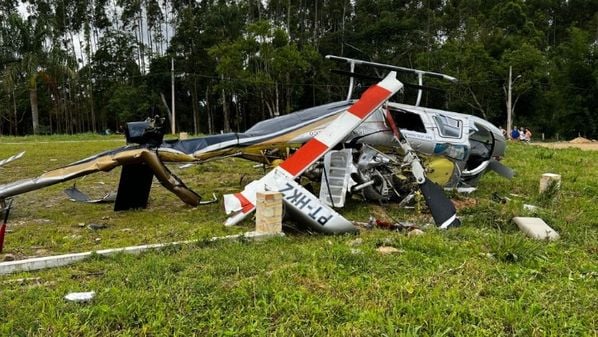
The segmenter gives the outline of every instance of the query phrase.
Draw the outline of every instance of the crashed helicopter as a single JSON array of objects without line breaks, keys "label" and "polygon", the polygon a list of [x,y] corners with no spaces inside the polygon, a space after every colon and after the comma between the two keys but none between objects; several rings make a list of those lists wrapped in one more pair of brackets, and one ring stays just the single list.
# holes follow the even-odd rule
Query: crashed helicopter
[{"label": "crashed helicopter", "polygon": [[[128,123],[125,128],[126,146],[104,152],[47,172],[37,177],[0,185],[0,201],[24,193],[100,171],[106,172],[122,165],[118,189],[115,200],[115,211],[147,207],[153,177],[187,204],[197,206],[214,200],[205,201],[170,171],[165,163],[199,163],[224,157],[239,157],[273,166],[265,176],[247,185],[241,192],[224,196],[224,208],[229,217],[225,225],[235,225],[248,216],[255,208],[257,192],[269,190],[281,192],[289,213],[301,219],[314,230],[326,233],[341,233],[355,231],[355,226],[334,210],[344,206],[347,193],[357,193],[367,200],[408,202],[416,190],[420,190],[437,225],[442,228],[460,225],[455,208],[440,187],[475,187],[485,171],[492,170],[510,179],[514,173],[498,161],[505,154],[506,142],[500,130],[487,121],[475,116],[420,106],[424,75],[454,82],[454,78],[443,74],[335,56],[326,58],[349,64],[350,85],[346,100],[310,108],[260,122],[243,133],[230,133],[183,140],[163,140],[163,119],[158,118]],[[415,74],[418,78],[416,103],[412,105],[388,101],[405,85],[396,78],[397,72]],[[357,65],[388,71],[387,75],[362,93],[359,99],[352,99],[357,80],[366,76],[354,72]],[[296,181],[301,177],[321,184],[318,198]],[[86,199],[77,189],[69,189],[71,198]]]}]

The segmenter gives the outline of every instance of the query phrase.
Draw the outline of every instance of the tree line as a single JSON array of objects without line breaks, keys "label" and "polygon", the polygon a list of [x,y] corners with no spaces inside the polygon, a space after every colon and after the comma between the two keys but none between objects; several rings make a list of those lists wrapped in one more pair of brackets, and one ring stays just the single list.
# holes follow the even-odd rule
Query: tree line
[{"label": "tree line", "polygon": [[[167,117],[171,108],[171,67],[174,62],[177,129],[195,133],[242,131],[257,121],[346,97],[347,79],[329,70],[339,67],[323,57],[330,54],[445,73],[460,79],[456,85],[431,82],[443,91],[429,91],[424,100],[451,110],[480,116],[505,127],[510,67],[514,123],[551,137],[598,136],[598,3],[594,0],[400,0],[0,0],[0,135],[95,132],[108,129],[117,130],[126,122],[158,115]],[[403,75],[402,81],[416,83],[416,78]],[[407,100],[410,93],[408,88],[402,97]]]}]

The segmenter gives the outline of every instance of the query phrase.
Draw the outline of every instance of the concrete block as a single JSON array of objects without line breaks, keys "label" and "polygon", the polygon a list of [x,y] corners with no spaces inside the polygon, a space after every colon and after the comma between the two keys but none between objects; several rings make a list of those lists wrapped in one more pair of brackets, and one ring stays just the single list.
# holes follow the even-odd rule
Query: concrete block
[{"label": "concrete block", "polygon": [[561,175],[552,173],[546,173],[544,174],[543,174],[540,180],[539,191],[539,193],[543,193],[547,191],[551,185],[552,186],[554,183],[557,190],[560,188],[561,180]]},{"label": "concrete block", "polygon": [[267,233],[255,231],[250,231],[252,232],[245,232],[243,235],[244,238],[257,241],[264,240],[276,237],[283,237],[286,235],[282,232],[274,233]]},{"label": "concrete block", "polygon": [[534,217],[514,217],[513,220],[517,225],[521,231],[525,233],[529,237],[540,240],[556,240],[560,238],[560,235],[540,218]]}]

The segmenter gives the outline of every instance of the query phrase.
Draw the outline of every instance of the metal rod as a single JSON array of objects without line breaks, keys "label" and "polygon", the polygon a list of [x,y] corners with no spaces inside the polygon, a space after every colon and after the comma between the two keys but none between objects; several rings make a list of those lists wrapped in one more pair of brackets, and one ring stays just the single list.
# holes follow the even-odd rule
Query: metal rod
[{"label": "metal rod", "polygon": [[366,182],[359,185],[355,186],[351,189],[351,192],[356,192],[366,187],[373,185],[375,182],[374,180],[370,180]]},{"label": "metal rod", "polygon": [[418,84],[420,87],[418,90],[417,98],[415,106],[420,106],[423,90],[422,91],[423,81],[423,75],[422,73],[418,73]]},{"label": "metal rod", "polygon": [[341,57],[333,55],[326,55],[326,59],[345,61],[354,65],[367,65],[386,69],[412,73],[425,75],[439,78],[453,82],[459,81],[454,77],[445,74],[427,71],[411,68],[402,67],[385,64],[367,61],[349,58]]},{"label": "metal rod", "polygon": [[[347,97],[347,101],[351,99],[352,94],[354,87],[354,76],[351,76],[350,79],[349,87]],[[354,72],[355,64],[352,60],[350,63],[350,70],[352,74]]]},{"label": "metal rod", "polygon": [[175,106],[175,85],[174,64],[174,58],[171,58],[171,90],[172,98],[171,102],[172,110],[171,131],[173,135],[176,133],[176,129]]}]

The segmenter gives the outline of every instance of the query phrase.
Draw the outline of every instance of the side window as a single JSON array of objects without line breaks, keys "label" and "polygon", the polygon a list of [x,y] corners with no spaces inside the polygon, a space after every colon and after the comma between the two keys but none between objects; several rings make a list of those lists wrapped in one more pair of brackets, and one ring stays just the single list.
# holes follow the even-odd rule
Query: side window
[{"label": "side window", "polygon": [[418,114],[414,113],[404,110],[394,108],[390,108],[390,112],[393,119],[398,129],[404,129],[423,133],[427,133],[425,127],[421,118]]},{"label": "side window", "polygon": [[438,127],[439,132],[442,137],[453,138],[461,138],[463,126],[461,121],[444,115],[439,114],[434,116],[434,120],[435,120]]}]

